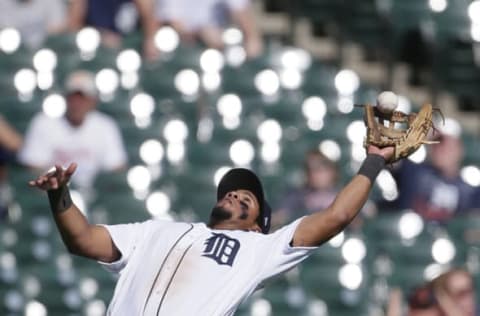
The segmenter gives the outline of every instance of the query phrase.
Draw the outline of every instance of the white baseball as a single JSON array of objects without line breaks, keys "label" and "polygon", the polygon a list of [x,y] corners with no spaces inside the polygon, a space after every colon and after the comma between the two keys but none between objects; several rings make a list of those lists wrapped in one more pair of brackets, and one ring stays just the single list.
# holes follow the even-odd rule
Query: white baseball
[{"label": "white baseball", "polygon": [[381,93],[380,93],[377,98],[377,106],[380,111],[384,113],[390,113],[396,109],[398,105],[398,96],[394,93],[391,91],[385,91]]}]

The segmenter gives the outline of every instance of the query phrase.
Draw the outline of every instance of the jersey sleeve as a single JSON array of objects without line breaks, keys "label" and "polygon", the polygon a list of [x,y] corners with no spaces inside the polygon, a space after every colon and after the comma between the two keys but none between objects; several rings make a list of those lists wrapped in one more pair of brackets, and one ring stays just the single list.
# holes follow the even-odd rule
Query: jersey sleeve
[{"label": "jersey sleeve", "polygon": [[102,225],[107,229],[114,244],[121,254],[121,258],[116,261],[110,263],[98,261],[103,267],[112,272],[117,273],[121,272],[128,263],[134,251],[145,239],[152,221],[147,221],[142,223],[137,223],[113,225]]},{"label": "jersey sleeve", "polygon": [[263,281],[292,268],[307,258],[317,247],[293,247],[291,244],[296,229],[298,225],[304,217],[302,217],[271,234],[266,236],[263,241],[259,243],[259,252],[257,256],[263,267],[260,271],[259,277]]}]

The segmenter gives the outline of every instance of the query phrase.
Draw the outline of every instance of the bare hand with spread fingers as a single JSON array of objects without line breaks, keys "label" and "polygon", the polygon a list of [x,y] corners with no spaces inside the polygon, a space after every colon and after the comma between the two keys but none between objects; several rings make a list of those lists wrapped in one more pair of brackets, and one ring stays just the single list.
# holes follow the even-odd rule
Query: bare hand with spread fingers
[{"label": "bare hand with spread fingers", "polygon": [[49,190],[55,190],[68,183],[71,177],[75,171],[77,167],[77,163],[71,163],[67,169],[63,169],[60,165],[56,165],[54,170],[38,177],[36,180],[29,181],[29,185],[46,191]]}]

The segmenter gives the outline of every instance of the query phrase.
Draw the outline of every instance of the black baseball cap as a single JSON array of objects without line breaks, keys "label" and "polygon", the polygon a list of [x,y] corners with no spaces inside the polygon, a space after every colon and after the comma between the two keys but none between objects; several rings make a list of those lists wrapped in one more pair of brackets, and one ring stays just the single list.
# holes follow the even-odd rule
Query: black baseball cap
[{"label": "black baseball cap", "polygon": [[220,181],[217,190],[217,201],[222,199],[227,193],[236,190],[248,190],[255,196],[259,204],[260,213],[257,222],[262,231],[262,233],[267,234],[270,228],[271,209],[264,196],[263,188],[261,182],[254,172],[248,169],[242,168],[233,168],[224,175]]}]

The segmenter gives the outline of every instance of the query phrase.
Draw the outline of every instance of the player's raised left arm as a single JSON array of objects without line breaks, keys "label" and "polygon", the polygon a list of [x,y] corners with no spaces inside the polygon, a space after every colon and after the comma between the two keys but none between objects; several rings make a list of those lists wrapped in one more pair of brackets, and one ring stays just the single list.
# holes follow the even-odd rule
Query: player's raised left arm
[{"label": "player's raised left arm", "polygon": [[292,246],[318,246],[331,238],[343,230],[353,219],[359,212],[367,200],[375,178],[378,173],[392,156],[394,151],[393,147],[386,147],[381,149],[371,144],[368,148],[368,155],[361,168],[359,174],[355,175],[351,181],[341,190],[332,204],[327,209],[319,211],[304,218],[297,227],[292,242]]}]

